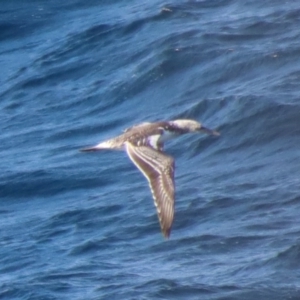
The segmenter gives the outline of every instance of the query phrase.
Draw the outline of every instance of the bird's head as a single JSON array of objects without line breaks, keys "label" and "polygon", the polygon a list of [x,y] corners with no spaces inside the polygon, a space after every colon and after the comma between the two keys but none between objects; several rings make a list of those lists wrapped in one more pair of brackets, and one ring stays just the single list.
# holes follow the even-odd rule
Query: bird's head
[{"label": "bird's head", "polygon": [[220,134],[220,133],[214,130],[212,130],[204,126],[200,123],[196,121],[187,119],[178,119],[180,120],[176,120],[172,121],[172,125],[173,125],[181,129],[187,133],[190,132],[202,132],[210,135],[219,136]]}]

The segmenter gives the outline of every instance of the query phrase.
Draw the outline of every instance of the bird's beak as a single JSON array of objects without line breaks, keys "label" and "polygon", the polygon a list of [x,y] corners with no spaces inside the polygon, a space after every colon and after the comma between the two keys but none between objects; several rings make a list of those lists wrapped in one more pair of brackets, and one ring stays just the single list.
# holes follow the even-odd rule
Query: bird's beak
[{"label": "bird's beak", "polygon": [[215,136],[220,136],[220,133],[218,131],[212,130],[203,126],[200,126],[202,127],[198,130],[201,131],[207,134]]}]

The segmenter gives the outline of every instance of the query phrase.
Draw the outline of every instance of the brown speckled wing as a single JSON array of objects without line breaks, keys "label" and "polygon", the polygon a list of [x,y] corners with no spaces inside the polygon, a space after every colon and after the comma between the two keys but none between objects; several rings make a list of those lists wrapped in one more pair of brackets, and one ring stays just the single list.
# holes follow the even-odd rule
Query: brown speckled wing
[{"label": "brown speckled wing", "polygon": [[174,162],[173,158],[150,147],[144,146],[135,146],[130,143],[126,143],[126,150],[129,157],[136,166],[143,174],[147,178],[153,195],[154,201],[156,207],[161,228],[163,235],[167,238],[169,237],[174,216],[174,202],[175,204],[174,196],[175,192],[174,183]]}]

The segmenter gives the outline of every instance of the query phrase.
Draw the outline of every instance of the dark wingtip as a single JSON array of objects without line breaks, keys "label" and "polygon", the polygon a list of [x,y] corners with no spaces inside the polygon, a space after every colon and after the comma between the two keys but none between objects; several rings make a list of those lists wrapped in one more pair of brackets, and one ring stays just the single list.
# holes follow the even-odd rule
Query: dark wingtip
[{"label": "dark wingtip", "polygon": [[162,233],[165,239],[168,240],[170,238],[171,228],[167,229],[162,229]]}]

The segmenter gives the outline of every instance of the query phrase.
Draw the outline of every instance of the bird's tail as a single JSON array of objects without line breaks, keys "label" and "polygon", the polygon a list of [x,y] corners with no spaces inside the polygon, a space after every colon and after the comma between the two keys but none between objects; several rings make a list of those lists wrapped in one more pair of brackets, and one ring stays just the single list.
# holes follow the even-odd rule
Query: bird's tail
[{"label": "bird's tail", "polygon": [[103,150],[107,149],[111,149],[113,148],[110,142],[111,141],[104,141],[106,142],[102,142],[94,146],[81,149],[78,151],[85,152],[90,152]]}]

